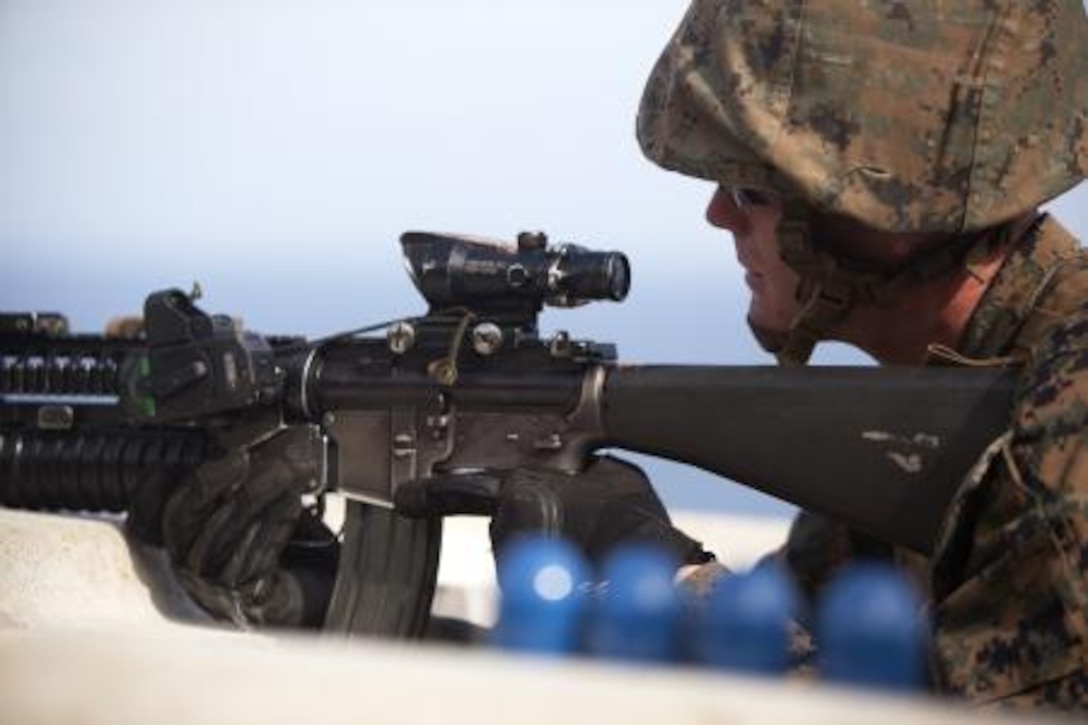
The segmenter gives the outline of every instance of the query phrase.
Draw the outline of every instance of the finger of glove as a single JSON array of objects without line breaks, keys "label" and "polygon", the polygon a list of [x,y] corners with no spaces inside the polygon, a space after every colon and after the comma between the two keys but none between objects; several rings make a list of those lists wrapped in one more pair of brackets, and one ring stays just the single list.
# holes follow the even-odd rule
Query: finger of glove
[{"label": "finger of glove", "polygon": [[[179,580],[185,590],[204,608],[215,615],[228,618],[241,626],[253,623],[264,623],[271,618],[287,623],[296,618],[294,610],[301,607],[275,607],[265,611],[282,593],[275,590],[281,585],[278,559],[291,535],[300,505],[296,496],[284,495],[247,528],[238,541],[226,546],[210,546],[201,553],[194,550],[190,560],[176,570]],[[285,610],[276,614],[275,609]]]},{"label": "finger of glove", "polygon": [[267,580],[267,591],[258,599],[253,598],[249,593],[198,577],[187,572],[179,572],[179,582],[192,599],[208,612],[219,618],[228,619],[241,628],[248,629],[253,625],[294,626],[301,624],[306,611],[298,585],[290,576],[275,576]]},{"label": "finger of glove", "polygon": [[647,477],[637,466],[612,457],[600,457],[592,460],[584,472],[571,477],[568,484],[562,488],[565,534],[579,542],[587,556],[597,562],[619,543],[631,540],[637,532],[642,531],[641,540],[654,539],[650,532],[660,532],[660,538],[666,538],[665,533],[673,528],[667,511]]},{"label": "finger of glove", "polygon": [[208,460],[197,467],[191,480],[187,482],[187,487],[191,489],[190,507],[195,510],[208,511],[218,506],[220,501],[253,476],[251,470],[252,461],[248,452],[244,450],[233,450],[220,457]]},{"label": "finger of glove", "polygon": [[189,492],[184,491],[169,502],[164,513],[166,549],[174,566],[202,577],[211,577],[224,565],[228,543],[238,535],[237,531],[241,525],[236,514],[236,502],[228,499],[206,517],[189,504]]},{"label": "finger of glove", "polygon": [[177,497],[170,501],[164,514],[167,548],[174,562],[201,576],[218,578],[250,526],[261,518],[268,506],[280,496],[287,496],[298,500],[298,494],[292,489],[292,473],[289,467],[276,461],[253,473],[249,480],[226,490],[225,494],[214,500],[206,500],[201,491],[188,488],[182,490]]},{"label": "finger of glove", "polygon": [[181,563],[199,535],[207,532],[208,524],[217,510],[226,506],[234,491],[246,481],[250,472],[249,456],[243,451],[236,451],[203,463],[183,479],[180,485],[168,499],[161,514],[164,543],[174,562]]},{"label": "finger of glove", "polygon": [[713,558],[697,540],[693,539],[675,527],[662,506],[649,504],[642,496],[622,498],[614,502],[599,519],[588,545],[588,554],[593,561],[599,562],[619,545],[639,543],[658,547],[666,551],[679,562],[685,564],[705,563]]},{"label": "finger of glove", "polygon": [[394,505],[399,514],[411,518],[464,514],[473,515],[490,515],[494,513],[501,485],[500,479],[496,476],[480,474],[442,475],[430,478],[412,480],[399,485],[394,492]]},{"label": "finger of glove", "polygon": [[663,513],[664,507],[645,473],[638,467],[620,459],[609,456],[601,456],[593,459],[584,471],[574,476],[572,484],[565,492],[565,500],[572,505],[576,503],[581,507],[606,505],[620,497],[638,496],[645,499],[648,506],[655,506]]},{"label": "finger of glove", "polygon": [[572,532],[566,531],[566,521],[563,491],[569,482],[570,476],[556,472],[523,469],[513,472],[501,491],[496,511],[489,528],[493,549],[498,553],[512,537],[521,534],[534,533],[549,536],[571,536]]},{"label": "finger of glove", "polygon": [[269,577],[278,570],[280,558],[290,539],[302,509],[297,496],[286,494],[268,505],[250,524],[230,549],[230,555],[222,568],[219,578],[224,584],[234,587],[245,587]]},{"label": "finger of glove", "polygon": [[202,578],[234,587],[256,580],[274,570],[280,555],[290,539],[296,521],[301,511],[301,503],[294,494],[288,493],[257,511],[247,511],[243,515],[233,501],[216,510],[211,518],[203,524],[200,530],[186,549],[168,547],[176,566]]},{"label": "finger of glove", "polygon": [[163,510],[162,522],[164,545],[172,563],[179,567],[186,566],[186,560],[196,541],[202,534],[206,536],[208,523],[214,511],[195,505],[196,494],[191,481],[186,481],[170,496]]}]

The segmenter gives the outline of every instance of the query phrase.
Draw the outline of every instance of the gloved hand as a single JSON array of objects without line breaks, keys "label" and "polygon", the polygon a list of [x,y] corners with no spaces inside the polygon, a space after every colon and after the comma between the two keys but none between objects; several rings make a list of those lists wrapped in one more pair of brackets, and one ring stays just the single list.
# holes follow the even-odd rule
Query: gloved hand
[{"label": "gloved hand", "polygon": [[475,514],[492,516],[490,533],[493,549],[498,553],[507,541],[518,534],[541,533],[565,538],[579,547],[592,562],[599,563],[617,544],[641,542],[661,546],[672,552],[680,563],[691,564],[706,562],[713,558],[700,544],[673,526],[666,510],[643,472],[636,466],[612,457],[595,457],[583,472],[572,475],[548,469],[516,469],[499,475],[450,475],[408,482],[396,488],[394,502],[399,513],[411,517]]},{"label": "gloved hand", "polygon": [[[252,625],[308,626],[319,623],[335,571],[335,540],[320,523],[304,512],[301,498],[319,474],[314,437],[308,427],[289,427],[251,444],[235,447],[197,467],[173,487],[158,479],[139,487],[129,512],[129,530],[140,539],[155,544],[159,532],[179,581],[196,602],[211,613],[245,627]],[[311,557],[298,570],[285,568],[285,560],[300,558],[290,555],[289,543],[300,536],[309,539],[313,549],[326,548],[326,557]]]}]

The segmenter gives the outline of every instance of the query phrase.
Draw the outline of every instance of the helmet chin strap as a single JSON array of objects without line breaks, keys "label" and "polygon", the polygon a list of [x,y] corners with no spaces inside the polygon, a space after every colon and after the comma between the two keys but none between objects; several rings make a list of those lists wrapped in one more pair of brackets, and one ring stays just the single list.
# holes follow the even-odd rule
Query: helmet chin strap
[{"label": "helmet chin strap", "polygon": [[801,201],[786,200],[783,205],[783,214],[776,231],[776,239],[782,260],[800,276],[796,297],[802,307],[786,332],[771,331],[748,322],[755,337],[764,349],[774,354],[781,366],[804,366],[808,361],[817,343],[828,338],[831,331],[843,321],[857,305],[889,306],[908,288],[916,283],[943,275],[962,266],[969,251],[981,238],[974,235],[960,236],[913,256],[904,264],[892,270],[870,271],[849,267],[830,253],[819,250],[813,242],[809,207]]},{"label": "helmet chin strap", "polygon": [[817,343],[828,336],[829,332],[845,318],[856,302],[858,296],[856,288],[859,275],[845,272],[829,254],[817,251],[812,243],[809,206],[794,200],[786,200],[783,205],[783,213],[776,230],[776,239],[782,260],[801,277],[795,294],[802,307],[786,332],[776,332],[748,322],[758,342],[766,351],[774,353],[780,366],[804,366],[808,361]]}]

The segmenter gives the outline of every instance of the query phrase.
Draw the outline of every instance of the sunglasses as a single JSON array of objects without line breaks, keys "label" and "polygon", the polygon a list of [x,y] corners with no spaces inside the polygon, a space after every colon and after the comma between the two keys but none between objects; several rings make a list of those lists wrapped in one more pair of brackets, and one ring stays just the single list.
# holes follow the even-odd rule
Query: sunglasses
[{"label": "sunglasses", "polygon": [[742,187],[731,187],[729,192],[736,207],[742,211],[746,211],[752,207],[773,205],[779,201],[778,195],[774,192]]}]

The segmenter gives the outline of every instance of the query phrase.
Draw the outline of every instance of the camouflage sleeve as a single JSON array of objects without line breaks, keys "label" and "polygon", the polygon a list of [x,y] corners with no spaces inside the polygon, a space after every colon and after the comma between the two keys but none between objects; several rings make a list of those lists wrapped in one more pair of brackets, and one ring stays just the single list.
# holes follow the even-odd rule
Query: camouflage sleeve
[{"label": "camouflage sleeve", "polygon": [[1032,686],[1027,689],[994,702],[995,707],[1005,710],[1032,710],[1043,708],[1084,713],[1088,699],[1088,672],[1076,671],[1068,675]]},{"label": "camouflage sleeve", "polygon": [[1088,707],[1083,674],[1088,666],[1088,448],[1088,307],[1052,330],[1035,349],[1018,388],[1010,433],[996,442],[954,503],[950,521],[933,563],[934,643],[941,687],[981,703],[1030,704]]}]

